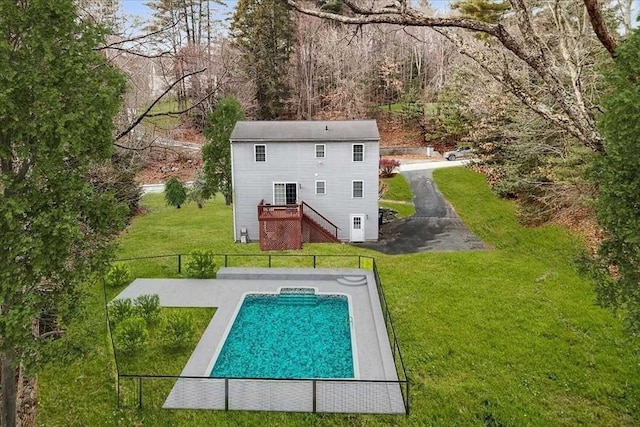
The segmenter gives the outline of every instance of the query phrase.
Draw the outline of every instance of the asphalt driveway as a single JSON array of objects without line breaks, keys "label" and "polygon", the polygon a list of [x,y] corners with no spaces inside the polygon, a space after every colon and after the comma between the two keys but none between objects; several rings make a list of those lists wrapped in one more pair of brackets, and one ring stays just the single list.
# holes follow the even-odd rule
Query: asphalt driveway
[{"label": "asphalt driveway", "polygon": [[470,231],[460,219],[438,190],[432,179],[432,168],[419,170],[405,170],[401,172],[411,186],[414,196],[415,214],[408,218],[398,219],[381,226],[378,241],[359,244],[356,246],[372,249],[388,254],[401,254],[431,251],[452,251],[485,250],[489,247]]}]

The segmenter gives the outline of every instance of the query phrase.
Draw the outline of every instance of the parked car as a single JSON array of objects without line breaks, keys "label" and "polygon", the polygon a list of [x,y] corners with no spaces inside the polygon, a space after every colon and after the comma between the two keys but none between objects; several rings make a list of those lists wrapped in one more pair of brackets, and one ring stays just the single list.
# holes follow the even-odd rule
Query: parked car
[{"label": "parked car", "polygon": [[445,152],[443,156],[446,160],[452,161],[467,158],[473,156],[475,152],[473,148],[466,146],[458,147],[452,151]]}]

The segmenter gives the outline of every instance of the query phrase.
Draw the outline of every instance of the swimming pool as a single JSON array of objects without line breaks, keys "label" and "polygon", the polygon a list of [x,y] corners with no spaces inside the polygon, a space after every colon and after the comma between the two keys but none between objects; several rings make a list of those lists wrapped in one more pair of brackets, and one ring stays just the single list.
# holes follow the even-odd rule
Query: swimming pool
[{"label": "swimming pool", "polygon": [[278,294],[246,294],[222,347],[214,357],[215,363],[210,373],[210,377],[251,378],[355,378],[352,336],[352,328],[348,296],[338,294],[317,294],[313,288],[282,288]]}]

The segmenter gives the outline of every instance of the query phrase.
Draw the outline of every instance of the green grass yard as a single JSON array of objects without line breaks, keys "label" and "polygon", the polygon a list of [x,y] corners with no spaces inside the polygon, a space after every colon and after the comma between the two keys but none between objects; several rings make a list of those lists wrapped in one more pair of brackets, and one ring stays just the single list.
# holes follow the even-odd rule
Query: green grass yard
[{"label": "green grass yard", "polygon": [[[640,424],[640,345],[623,334],[621,321],[610,312],[596,306],[592,285],[577,274],[571,260],[581,249],[581,241],[559,227],[523,228],[515,220],[515,205],[492,196],[482,176],[461,168],[435,170],[433,179],[467,225],[495,250],[476,252],[429,253],[390,256],[341,244],[308,244],[300,254],[362,254],[376,257],[411,381],[411,416],[403,417],[390,416],[192,411],[161,410],[149,403],[141,409],[117,409],[114,363],[106,332],[102,291],[98,284],[89,288],[83,316],[55,346],[65,349],[64,355],[44,367],[39,378],[38,424],[50,426],[122,425],[175,426],[179,425],[252,426],[450,426],[454,425],[527,426],[627,426]],[[192,204],[178,210],[164,206],[161,194],[143,198],[149,212],[135,219],[127,232],[121,237],[119,256],[128,257],[209,249],[219,253],[259,253],[257,244],[232,244],[231,208],[220,199],[208,202],[202,211]],[[176,276],[174,267],[167,263],[136,263],[134,270],[138,276]]]},{"label": "green grass yard", "polygon": [[405,178],[400,173],[396,173],[393,177],[380,179],[386,185],[387,189],[379,203],[380,206],[392,209],[397,211],[397,217],[400,218],[409,217],[415,213],[415,208],[413,204],[413,196],[409,185]]},{"label": "green grass yard", "polygon": [[[408,105],[404,103],[394,103],[392,104],[387,104],[379,105],[379,109],[384,112],[401,113],[405,108],[409,109],[410,108],[415,108],[415,104]],[[438,107],[438,103],[425,103],[424,106],[424,114],[428,116],[435,116],[437,112]]]},{"label": "green grass yard", "polygon": [[[146,126],[150,128],[166,131],[172,130],[180,125],[181,121],[180,117],[168,115],[162,115],[160,116],[145,117],[142,122]],[[150,113],[153,114],[173,112],[183,110],[179,106],[177,101],[165,101],[157,104],[151,109]]]}]

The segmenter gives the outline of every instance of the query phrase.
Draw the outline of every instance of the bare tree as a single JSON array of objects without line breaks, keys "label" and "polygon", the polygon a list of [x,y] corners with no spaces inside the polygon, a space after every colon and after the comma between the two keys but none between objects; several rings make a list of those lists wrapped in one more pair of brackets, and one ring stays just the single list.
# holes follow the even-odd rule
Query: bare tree
[{"label": "bare tree", "polygon": [[[495,62],[489,61],[484,68],[488,71],[494,69],[493,75],[523,103],[549,122],[567,131],[584,145],[597,152],[603,151],[603,143],[595,124],[593,109],[597,107],[586,101],[580,86],[570,80],[566,80],[567,72],[571,75],[570,65],[554,51],[550,51],[539,28],[534,24],[533,4],[525,0],[510,0],[512,16],[508,26],[501,22],[489,23],[458,17],[434,17],[412,7],[404,0],[398,0],[381,7],[364,7],[351,0],[344,1],[352,12],[350,16],[334,14],[303,6],[296,0],[286,0],[289,5],[305,14],[352,25],[389,24],[412,27],[456,28],[489,35],[489,42],[500,46],[500,53],[503,58],[501,66],[494,70]],[[583,0],[587,6],[587,13],[600,41],[610,53],[615,49],[612,34],[604,24],[595,0]],[[511,74],[512,64],[528,69],[530,75],[535,77],[537,83],[535,91],[531,91]],[[476,58],[480,63],[485,59],[481,56]]]}]

